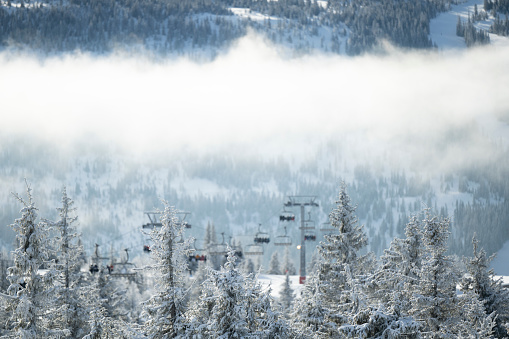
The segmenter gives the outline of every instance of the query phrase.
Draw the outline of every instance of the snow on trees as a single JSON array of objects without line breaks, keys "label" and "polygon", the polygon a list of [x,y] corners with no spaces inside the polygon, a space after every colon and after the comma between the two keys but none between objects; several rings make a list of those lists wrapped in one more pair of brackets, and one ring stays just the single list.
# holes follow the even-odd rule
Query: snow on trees
[{"label": "snow on trees", "polygon": [[88,312],[85,310],[80,283],[82,276],[80,270],[82,262],[83,251],[75,225],[77,218],[75,214],[74,202],[68,197],[65,186],[62,191],[62,206],[56,209],[59,213],[60,218],[57,222],[45,221],[51,229],[57,233],[53,240],[54,255],[57,259],[51,266],[56,273],[54,291],[53,309],[48,317],[55,326],[69,330],[72,337],[82,337]]},{"label": "snow on trees", "polygon": [[[358,283],[357,279],[371,271],[375,261],[372,252],[362,255],[358,252],[367,245],[367,237],[362,226],[358,226],[358,220],[354,213],[356,208],[351,205],[350,198],[346,191],[346,186],[344,181],[341,185],[336,206],[329,215],[331,224],[339,232],[326,235],[317,248],[320,258],[317,270],[318,287],[322,293],[324,306],[329,310],[331,317],[336,317],[339,326],[346,319],[337,313],[345,314],[358,312],[360,304],[359,293],[353,291],[357,288],[353,285]],[[334,312],[338,316],[333,316]]]},{"label": "snow on trees", "polygon": [[14,266],[8,268],[8,278],[10,285],[7,291],[8,295],[7,302],[7,312],[11,313],[9,321],[12,327],[12,334],[20,338],[39,338],[57,336],[65,336],[70,334],[68,330],[57,328],[50,328],[47,319],[51,297],[54,287],[54,280],[57,275],[55,271],[50,269],[44,273],[40,270],[43,264],[49,264],[48,241],[49,241],[47,228],[45,224],[37,221],[37,209],[34,203],[30,186],[26,181],[27,200],[16,194],[12,194],[22,204],[21,217],[10,226],[15,230],[18,247],[13,251]]},{"label": "snow on trees", "polygon": [[283,287],[280,292],[279,300],[279,304],[282,306],[283,310],[287,313],[291,310],[295,297],[295,295],[290,283],[290,277],[288,273],[286,273],[285,280]]},{"label": "snow on trees", "polygon": [[281,272],[279,260],[279,255],[277,251],[274,251],[269,262],[269,268],[267,272],[268,274],[272,274],[277,275],[281,274]]},{"label": "snow on trees", "polygon": [[425,217],[422,222],[424,251],[421,270],[419,276],[419,282],[411,299],[412,307],[409,313],[422,324],[421,331],[430,337],[446,336],[453,337],[461,335],[465,330],[465,323],[462,315],[461,302],[456,293],[456,284],[458,280],[458,273],[452,270],[452,258],[446,255],[450,220],[431,215],[429,208],[425,212]]},{"label": "snow on trees", "polygon": [[279,312],[273,309],[273,302],[269,291],[262,291],[255,275],[242,273],[242,270],[235,265],[235,251],[230,249],[225,263],[219,271],[208,268],[209,277],[202,285],[203,291],[196,309],[188,313],[189,319],[189,324],[186,334],[189,337],[236,338],[290,338],[290,328]]},{"label": "snow on trees", "polygon": [[165,209],[161,216],[162,227],[160,229],[154,228],[150,234],[153,244],[151,253],[155,262],[151,268],[156,272],[156,292],[148,301],[144,303],[142,317],[145,317],[144,330],[149,338],[166,338],[175,337],[185,331],[185,288],[184,277],[187,270],[187,261],[190,244],[188,239],[180,242],[185,226],[177,218],[175,208],[164,201]]},{"label": "snow on trees", "polygon": [[[479,242],[475,234],[472,240],[473,248],[473,257],[465,259],[466,268],[468,274],[462,279],[461,288],[464,293],[473,293],[478,300],[482,303],[485,317],[493,314],[495,323],[493,334],[498,338],[507,337],[508,334],[506,325],[509,320],[509,291],[501,286],[501,279],[494,279],[494,270],[489,268],[492,261],[495,255],[488,257],[484,249],[479,249]],[[480,319],[481,322],[485,320]]]},{"label": "snow on trees", "polygon": [[378,268],[368,280],[366,286],[366,290],[369,295],[383,304],[392,312],[402,315],[406,315],[411,307],[410,302],[411,297],[419,280],[419,276],[421,268],[421,260],[423,252],[422,233],[418,218],[415,214],[410,219],[406,226],[405,231],[406,239],[395,238],[391,243],[390,248],[385,250]]},{"label": "snow on trees", "polygon": [[311,274],[307,279],[301,297],[295,304],[291,316],[292,326],[298,336],[305,338],[325,338],[334,337],[338,335],[336,323],[329,318],[330,312],[324,304],[324,297],[319,287],[320,283],[315,275]]}]

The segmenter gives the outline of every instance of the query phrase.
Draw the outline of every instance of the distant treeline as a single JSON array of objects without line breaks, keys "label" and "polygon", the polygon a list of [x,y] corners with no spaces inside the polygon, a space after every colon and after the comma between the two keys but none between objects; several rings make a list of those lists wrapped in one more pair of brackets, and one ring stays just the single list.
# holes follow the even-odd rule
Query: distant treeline
[{"label": "distant treeline", "polygon": [[[206,0],[170,1],[152,0],[100,0],[84,1],[80,0],[41,2],[18,2],[10,1],[0,3],[0,45],[53,53],[79,50],[102,53],[118,48],[143,48],[158,54],[181,54],[192,49],[209,48],[212,52],[226,46],[239,37],[245,35],[248,27],[252,27],[277,42],[284,41],[299,49],[311,48],[312,44],[297,42],[304,33],[310,41],[313,36],[318,36],[320,26],[331,32],[330,36],[323,35],[321,47],[333,52],[340,52],[338,36],[349,36],[344,49],[351,56],[376,49],[382,40],[386,40],[397,46],[408,48],[432,48],[433,44],[429,37],[429,21],[440,12],[448,9],[450,2],[442,0],[417,1],[389,0],[374,1],[360,0],[345,1],[335,0],[319,3],[315,1],[293,0],[267,1],[239,0],[216,1]],[[279,22],[277,26],[263,25],[235,15],[229,9],[234,7],[246,8],[266,15]],[[484,8],[494,8],[503,14],[507,9],[507,1],[488,1]],[[499,21],[493,31],[501,31]]]}]

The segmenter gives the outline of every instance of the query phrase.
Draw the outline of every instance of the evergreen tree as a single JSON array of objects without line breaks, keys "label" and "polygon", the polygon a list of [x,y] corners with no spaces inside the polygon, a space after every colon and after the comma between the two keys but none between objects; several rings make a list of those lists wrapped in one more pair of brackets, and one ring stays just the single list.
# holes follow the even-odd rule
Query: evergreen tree
[{"label": "evergreen tree", "polygon": [[423,227],[423,241],[426,254],[422,262],[422,267],[419,276],[419,283],[416,287],[416,292],[412,297],[412,308],[410,312],[413,317],[421,322],[424,332],[431,337],[439,337],[446,336],[453,337],[458,335],[461,331],[459,327],[461,322],[460,309],[458,308],[459,302],[456,292],[456,283],[458,280],[458,275],[450,269],[452,262],[451,258],[445,255],[447,248],[447,243],[449,231],[449,218],[440,219],[435,216],[431,216],[429,209],[425,211],[425,218],[422,223]]},{"label": "evergreen tree", "polygon": [[291,258],[289,246],[286,246],[284,255],[283,259],[282,272],[284,274],[295,275],[297,271],[296,270],[295,265],[292,258]]},{"label": "evergreen tree", "polygon": [[244,260],[243,265],[243,271],[247,274],[254,274],[255,272],[255,266],[251,258],[248,258]]},{"label": "evergreen tree", "polygon": [[191,301],[195,301],[199,300],[199,298],[202,292],[202,286],[203,282],[207,279],[207,270],[210,266],[206,263],[208,262],[201,261],[198,262],[198,267],[193,279],[192,286],[190,290],[190,299]]},{"label": "evergreen tree", "polygon": [[283,287],[280,292],[279,301],[284,311],[287,313],[291,310],[293,303],[295,297],[294,292],[291,286],[290,278],[288,273],[286,273],[285,280]]},{"label": "evergreen tree", "polygon": [[54,240],[55,254],[57,261],[52,265],[56,273],[56,283],[54,293],[55,297],[53,306],[55,309],[47,316],[55,326],[66,329],[70,331],[72,337],[80,337],[85,334],[81,331],[87,326],[84,323],[87,313],[83,306],[82,295],[80,285],[82,275],[80,271],[81,265],[81,258],[83,255],[83,249],[79,241],[79,235],[74,224],[77,220],[75,213],[74,203],[67,195],[65,186],[62,191],[62,207],[57,208],[61,219],[56,222],[46,221],[57,234]]},{"label": "evergreen tree", "polygon": [[308,263],[306,268],[307,270],[307,272],[315,272],[318,266],[319,260],[320,260],[320,256],[317,251],[313,251],[313,253],[311,259]]},{"label": "evergreen tree", "polygon": [[39,270],[43,264],[49,264],[48,241],[48,231],[45,224],[37,221],[37,209],[34,203],[30,187],[27,182],[27,201],[16,194],[12,194],[23,206],[21,213],[21,218],[17,219],[11,226],[15,231],[18,246],[13,253],[14,261],[14,266],[8,268],[8,278],[10,285],[6,293],[10,296],[7,300],[7,312],[11,314],[10,321],[13,335],[20,338],[47,338],[59,336],[65,336],[70,334],[68,330],[50,329],[47,320],[48,305],[52,302],[51,296],[53,291],[54,281],[57,274],[54,270],[48,270],[43,276]]},{"label": "evergreen tree", "polygon": [[[276,306],[276,309],[274,306],[274,302],[271,296],[271,292],[270,288],[268,290],[261,292],[252,294],[251,303],[254,304],[256,321],[258,330],[261,338],[281,339],[294,338],[296,335],[288,322]],[[260,287],[254,276],[253,282],[256,282],[257,287]]]},{"label": "evergreen tree", "polygon": [[186,337],[236,338],[282,338],[289,337],[290,330],[284,319],[272,307],[272,299],[269,291],[262,291],[255,275],[251,274],[245,275],[235,264],[235,251],[229,249],[227,261],[220,271],[208,269],[209,278],[202,284],[203,289],[199,304],[187,313],[189,326],[186,331]]},{"label": "evergreen tree", "polygon": [[369,295],[385,305],[388,310],[402,316],[406,316],[411,308],[410,299],[416,288],[418,282],[421,269],[421,260],[423,253],[422,234],[417,216],[412,216],[406,226],[405,231],[406,239],[400,239],[396,238],[392,241],[389,249],[384,250],[384,254],[381,258],[381,263],[379,267],[372,276],[370,276],[366,285],[366,290]]},{"label": "evergreen tree", "polygon": [[331,226],[337,229],[337,233],[325,235],[323,240],[317,248],[321,258],[317,270],[320,291],[324,299],[323,304],[331,313],[328,317],[336,317],[339,326],[345,320],[344,316],[348,314],[352,315],[358,312],[364,305],[362,294],[356,286],[366,273],[370,272],[374,265],[374,253],[368,253],[360,256],[359,251],[367,245],[367,237],[362,226],[357,225],[358,219],[354,214],[355,210],[346,191],[346,184],[342,182],[336,206],[330,213]]},{"label": "evergreen tree", "polygon": [[235,266],[235,258],[234,251],[230,250],[225,264],[220,271],[209,270],[210,275],[209,282],[215,287],[214,292],[214,297],[215,301],[210,318],[208,322],[209,332],[209,336],[216,338],[245,338],[254,335],[250,330],[248,315],[249,310],[246,303],[247,299],[246,291],[245,278],[239,270]]},{"label": "evergreen tree", "polygon": [[299,337],[308,338],[325,338],[336,337],[338,333],[336,323],[329,318],[330,312],[323,303],[324,297],[319,287],[320,281],[314,274],[310,274],[307,278],[302,294],[301,298],[296,300],[291,318],[293,327]]},{"label": "evergreen tree", "polygon": [[184,284],[184,274],[187,270],[187,264],[189,241],[179,242],[183,232],[184,225],[180,223],[176,215],[176,210],[164,201],[165,207],[161,217],[162,226],[159,230],[155,227],[150,234],[153,245],[151,249],[155,264],[151,268],[155,270],[157,282],[155,294],[143,305],[142,317],[146,318],[144,330],[149,338],[172,338],[185,331],[184,304],[185,295]]},{"label": "evergreen tree", "polygon": [[108,300],[101,297],[101,290],[104,290],[105,282],[106,278],[102,267],[99,272],[97,272],[98,277],[94,281],[94,283],[86,288],[88,293],[87,304],[89,313],[88,318],[88,325],[89,331],[87,335],[85,335],[83,339],[102,339],[100,338],[111,339],[116,338],[116,334],[115,332],[112,318],[108,314],[107,306],[108,304]]},{"label": "evergreen tree", "polygon": [[494,279],[494,271],[490,268],[490,264],[495,255],[488,257],[484,249],[479,249],[479,242],[475,234],[472,240],[473,248],[473,257],[469,259],[465,259],[468,275],[464,277],[461,286],[462,291],[466,292],[472,292],[478,300],[482,302],[485,315],[495,315],[495,319],[494,335],[498,338],[507,337],[508,334],[505,325],[509,320],[509,291],[502,287],[500,279]]},{"label": "evergreen tree", "polygon": [[277,251],[274,251],[271,257],[269,264],[269,268],[267,272],[269,274],[277,275],[281,274],[280,266],[279,261],[279,255]]}]

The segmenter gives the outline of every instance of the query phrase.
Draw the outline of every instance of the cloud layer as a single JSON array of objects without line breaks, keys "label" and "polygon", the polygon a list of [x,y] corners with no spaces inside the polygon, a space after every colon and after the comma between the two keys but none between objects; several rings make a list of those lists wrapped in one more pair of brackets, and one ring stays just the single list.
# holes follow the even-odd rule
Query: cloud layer
[{"label": "cloud layer", "polygon": [[[392,51],[378,56],[347,57],[318,55],[289,60],[280,57],[274,48],[257,37],[245,37],[228,53],[209,63],[199,64],[184,60],[156,62],[140,57],[75,55],[41,61],[29,56],[15,57],[0,54],[1,134],[24,134],[51,139],[60,144],[70,142],[76,138],[98,139],[139,151],[156,148],[177,148],[185,146],[200,149],[230,145],[268,145],[272,148],[304,143],[311,138],[354,132],[359,133],[375,144],[406,146],[411,141],[421,144],[442,138],[448,131],[481,122],[485,126],[497,126],[490,133],[503,137],[509,135],[494,122],[496,117],[509,113],[509,65],[507,61],[508,50],[504,48],[490,48],[448,53]],[[467,144],[479,141],[468,139]]]}]

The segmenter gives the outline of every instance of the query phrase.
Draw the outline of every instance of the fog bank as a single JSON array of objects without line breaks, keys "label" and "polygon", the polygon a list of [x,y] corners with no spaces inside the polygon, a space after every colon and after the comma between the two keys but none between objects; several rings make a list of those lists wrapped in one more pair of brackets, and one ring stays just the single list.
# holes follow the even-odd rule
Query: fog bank
[{"label": "fog bank", "polygon": [[[0,54],[1,135],[19,134],[49,139],[57,145],[69,144],[78,139],[105,141],[136,152],[157,149],[177,149],[185,147],[204,151],[213,148],[243,147],[265,149],[273,151],[307,143],[311,139],[354,133],[372,145],[394,149],[428,145],[430,155],[438,144],[445,144],[439,151],[443,154],[482,159],[486,152],[488,138],[507,138],[509,132],[506,126],[498,123],[496,118],[509,115],[508,48],[490,48],[448,53],[392,51],[386,54],[375,56],[347,57],[319,55],[288,60],[280,57],[274,48],[255,35],[244,38],[228,53],[209,63],[199,64],[184,60],[161,62],[154,62],[142,57],[73,55],[41,61],[31,56],[15,57]],[[450,144],[447,136],[450,130],[479,132],[478,123],[483,134],[462,135],[461,141]]]}]

